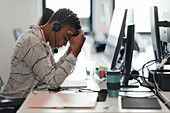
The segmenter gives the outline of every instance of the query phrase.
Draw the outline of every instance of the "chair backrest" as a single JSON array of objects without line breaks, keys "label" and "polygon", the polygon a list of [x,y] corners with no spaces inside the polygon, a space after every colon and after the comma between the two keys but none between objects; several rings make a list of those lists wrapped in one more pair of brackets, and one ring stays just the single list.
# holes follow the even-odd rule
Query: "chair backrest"
[{"label": "chair backrest", "polygon": [[16,40],[17,40],[19,36],[23,33],[22,29],[18,28],[15,28],[13,31],[13,32],[15,39]]},{"label": "chair backrest", "polygon": [[[23,102],[24,102],[25,98],[10,99],[5,98],[0,100],[1,101],[0,104],[0,113],[16,113],[18,109],[19,109]],[[4,84],[0,75],[0,91],[1,89],[1,88]]]}]

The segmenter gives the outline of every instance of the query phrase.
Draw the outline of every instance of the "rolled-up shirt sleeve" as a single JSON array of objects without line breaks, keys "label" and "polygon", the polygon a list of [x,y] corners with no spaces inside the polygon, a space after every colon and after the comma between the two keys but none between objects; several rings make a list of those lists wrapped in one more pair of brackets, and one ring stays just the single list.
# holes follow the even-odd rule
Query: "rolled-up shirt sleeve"
[{"label": "rolled-up shirt sleeve", "polygon": [[75,65],[77,60],[75,56],[71,53],[66,57],[66,60],[60,65],[59,66],[55,71],[54,73],[55,77],[54,75],[53,78],[52,77],[49,83],[49,85],[53,88],[57,87],[54,85],[58,84],[58,86],[60,86],[67,76],[71,73],[73,68],[74,68]]},{"label": "rolled-up shirt sleeve", "polygon": [[67,53],[64,54],[64,55],[60,57],[60,59],[56,62],[51,54],[51,57],[52,65],[55,65],[55,69],[56,69],[62,64],[63,64],[67,57]]}]

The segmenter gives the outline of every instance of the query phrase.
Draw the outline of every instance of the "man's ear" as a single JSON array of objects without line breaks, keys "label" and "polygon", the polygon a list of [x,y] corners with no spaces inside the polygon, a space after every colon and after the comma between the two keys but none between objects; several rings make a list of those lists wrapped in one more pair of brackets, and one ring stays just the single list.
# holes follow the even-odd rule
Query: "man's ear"
[{"label": "man's ear", "polygon": [[54,21],[52,24],[52,31],[58,32],[60,30],[61,26],[59,22],[58,21]]},{"label": "man's ear", "polygon": [[52,24],[58,23],[59,25],[59,21],[53,21]]}]

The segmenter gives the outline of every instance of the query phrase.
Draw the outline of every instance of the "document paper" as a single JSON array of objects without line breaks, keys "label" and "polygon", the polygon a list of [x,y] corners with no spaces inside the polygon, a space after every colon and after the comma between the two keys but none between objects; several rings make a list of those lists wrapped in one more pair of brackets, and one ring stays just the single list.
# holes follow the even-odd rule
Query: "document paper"
[{"label": "document paper", "polygon": [[97,100],[98,93],[96,92],[84,93],[86,92],[76,93],[64,93],[60,92],[58,93],[39,93],[35,95],[34,95],[32,99],[28,105],[28,108],[44,108],[53,107],[57,108],[72,107],[95,107]]}]

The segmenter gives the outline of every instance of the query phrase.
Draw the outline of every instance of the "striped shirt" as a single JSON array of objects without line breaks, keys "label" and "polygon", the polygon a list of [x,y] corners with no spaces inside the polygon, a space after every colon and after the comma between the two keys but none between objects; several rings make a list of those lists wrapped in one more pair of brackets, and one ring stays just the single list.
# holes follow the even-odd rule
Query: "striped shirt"
[{"label": "striped shirt", "polygon": [[66,78],[71,72],[75,65],[77,60],[77,59],[71,52],[68,56],[66,53],[61,57],[57,63],[55,63],[49,44],[46,46],[43,40],[43,38],[38,26],[32,25],[31,25],[29,30],[21,35],[19,39],[16,42],[10,65],[10,75],[8,80],[4,87],[4,88],[0,94],[0,97],[9,98],[26,98],[27,96],[37,84],[41,83],[45,83],[49,85],[52,88],[58,88],[63,82]]}]

